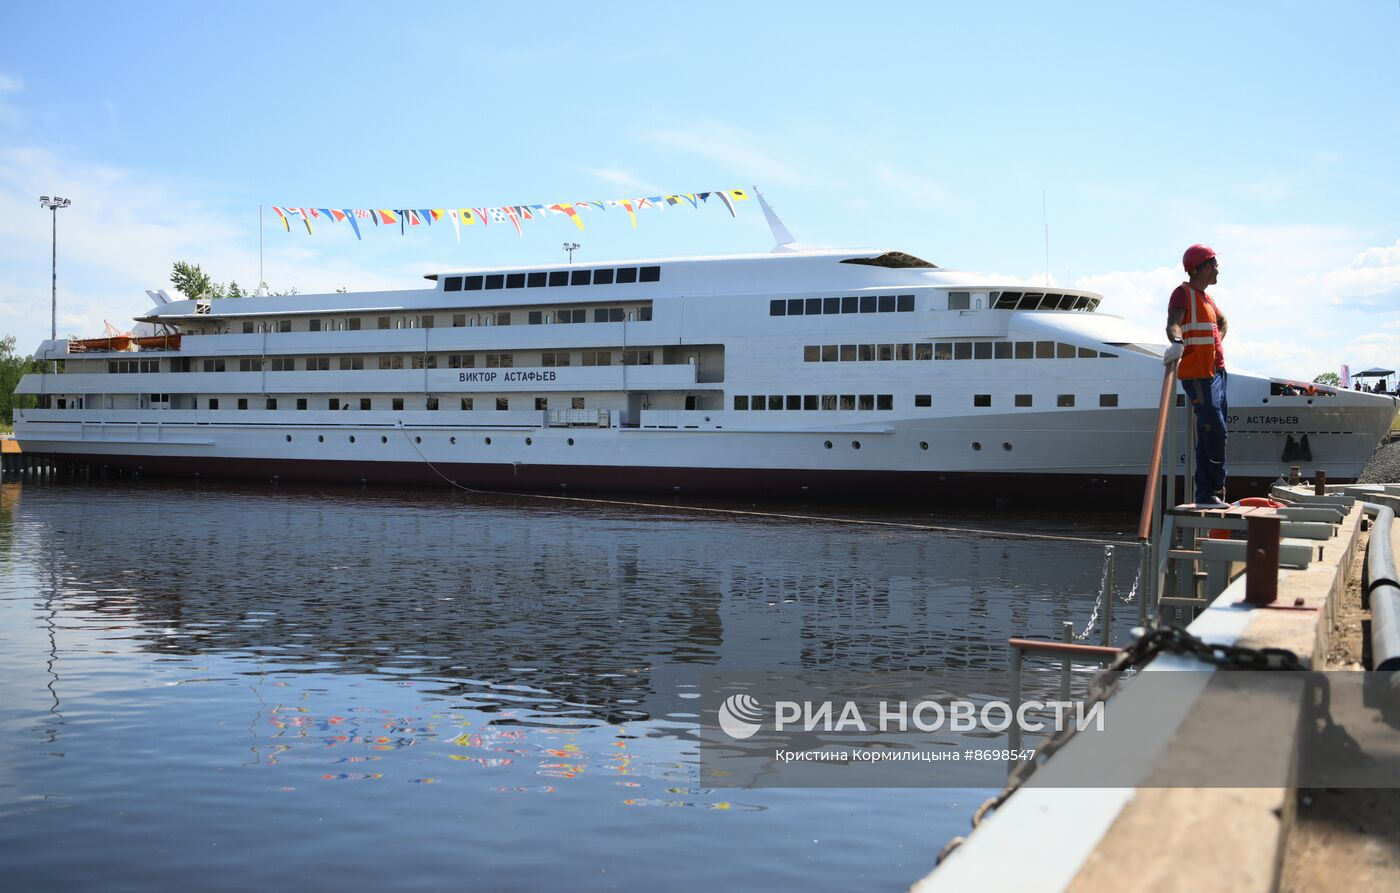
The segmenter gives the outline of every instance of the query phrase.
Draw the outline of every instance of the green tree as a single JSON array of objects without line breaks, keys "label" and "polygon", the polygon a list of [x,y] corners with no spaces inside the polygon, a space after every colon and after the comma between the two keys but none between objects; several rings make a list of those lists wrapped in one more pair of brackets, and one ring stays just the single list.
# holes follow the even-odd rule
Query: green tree
[{"label": "green tree", "polygon": [[41,363],[31,358],[16,354],[15,350],[16,338],[12,335],[0,336],[0,421],[7,426],[13,424],[13,413],[15,409],[35,406],[34,398],[29,395],[15,395],[14,391],[23,375],[27,373],[41,371]]},{"label": "green tree", "polygon": [[182,261],[178,261],[173,264],[171,279],[172,285],[190,299],[222,297],[222,287],[212,281],[208,274],[197,264],[191,264]]},{"label": "green tree", "polygon": [[1341,382],[1340,377],[1337,373],[1328,371],[1320,374],[1313,379],[1313,383],[1336,387],[1340,386]]},{"label": "green tree", "polygon": [[[234,279],[226,285],[216,282],[197,264],[179,261],[174,263],[171,276],[171,283],[189,299],[194,300],[206,298],[211,299],[253,297],[258,293],[244,291]],[[298,289],[293,287],[285,291],[267,290],[268,295],[298,295]]]}]

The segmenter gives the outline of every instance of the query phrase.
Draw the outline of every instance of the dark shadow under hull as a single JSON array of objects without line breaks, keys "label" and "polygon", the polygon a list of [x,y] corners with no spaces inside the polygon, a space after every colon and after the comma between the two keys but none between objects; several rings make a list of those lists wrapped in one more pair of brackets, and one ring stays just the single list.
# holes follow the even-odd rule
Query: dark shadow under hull
[{"label": "dark shadow under hull", "polygon": [[[1134,508],[1142,502],[1144,479],[1139,475],[1094,476],[1074,474],[685,468],[463,463],[430,465],[420,462],[89,455],[58,453],[48,455],[54,460],[143,475],[241,480],[453,486],[480,491],[505,492],[677,494],[696,496],[949,503],[992,505],[1039,505],[1068,502],[1077,508],[1105,507]],[[1272,478],[1234,478],[1230,482],[1230,499],[1267,494]]]}]

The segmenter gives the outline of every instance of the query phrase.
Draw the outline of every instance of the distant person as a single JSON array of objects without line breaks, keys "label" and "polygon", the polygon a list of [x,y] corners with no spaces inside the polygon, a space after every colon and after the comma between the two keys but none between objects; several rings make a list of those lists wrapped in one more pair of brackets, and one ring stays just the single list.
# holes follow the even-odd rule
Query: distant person
[{"label": "distant person", "polygon": [[1163,361],[1166,366],[1177,364],[1177,374],[1193,410],[1196,434],[1195,504],[1206,507],[1225,507],[1227,472],[1227,378],[1221,342],[1228,329],[1228,321],[1205,290],[1218,281],[1218,263],[1216,252],[1207,245],[1196,244],[1185,250],[1182,262],[1189,279],[1177,287],[1171,295],[1166,330],[1170,343]]},{"label": "distant person", "polygon": [[1357,391],[1362,391],[1362,384],[1360,380],[1357,380],[1354,385],[1354,389]]}]

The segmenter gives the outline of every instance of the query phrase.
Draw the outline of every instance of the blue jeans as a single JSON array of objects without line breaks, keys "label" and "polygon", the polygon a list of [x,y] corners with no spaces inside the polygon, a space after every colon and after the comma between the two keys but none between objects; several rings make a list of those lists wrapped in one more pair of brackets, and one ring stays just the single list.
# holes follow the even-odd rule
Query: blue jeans
[{"label": "blue jeans", "polygon": [[1225,489],[1227,477],[1226,457],[1227,439],[1226,418],[1228,414],[1226,372],[1222,367],[1211,379],[1188,379],[1180,382],[1193,409],[1196,434],[1195,461],[1195,502],[1214,502],[1217,493]]}]

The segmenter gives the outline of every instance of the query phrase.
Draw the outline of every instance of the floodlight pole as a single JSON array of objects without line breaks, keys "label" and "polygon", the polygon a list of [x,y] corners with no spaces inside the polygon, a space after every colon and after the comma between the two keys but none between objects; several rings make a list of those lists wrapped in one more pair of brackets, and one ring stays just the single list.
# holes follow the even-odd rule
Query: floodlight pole
[{"label": "floodlight pole", "polygon": [[52,218],[52,273],[51,296],[51,336],[50,341],[56,341],[56,213],[58,209],[70,207],[71,203],[69,199],[56,196],[40,196],[40,205],[51,210]]},{"label": "floodlight pole", "polygon": [[563,248],[568,254],[568,262],[572,264],[572,253],[581,247],[579,243],[573,242],[567,242],[563,244]]}]

